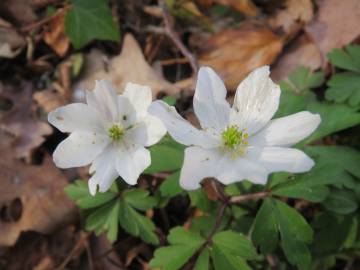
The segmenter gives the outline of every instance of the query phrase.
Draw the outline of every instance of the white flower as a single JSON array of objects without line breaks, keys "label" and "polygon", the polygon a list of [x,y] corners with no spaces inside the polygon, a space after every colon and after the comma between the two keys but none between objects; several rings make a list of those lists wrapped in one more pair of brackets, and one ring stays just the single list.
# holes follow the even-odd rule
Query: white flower
[{"label": "white flower", "polygon": [[214,177],[224,184],[228,184],[246,179],[254,183],[265,184],[269,173],[283,171],[298,173],[310,170],[314,164],[313,160],[301,151],[289,147],[305,138],[315,130],[321,121],[319,115],[305,111],[281,118],[270,120],[278,109],[280,94],[280,88],[269,77],[269,67],[265,66],[255,70],[242,81],[237,89],[232,109],[226,100],[226,90],[222,81],[210,67],[204,67],[200,69],[193,102],[194,110],[202,128],[199,130],[183,119],[174,108],[161,101],[153,102],[148,111],[162,120],[171,136],[180,143],[189,146],[185,151],[184,163],[181,171],[180,184],[183,188],[191,190],[200,187],[201,180],[208,177]]},{"label": "white flower", "polygon": [[159,119],[148,114],[147,110],[152,101],[152,95],[150,87],[128,83],[123,94],[118,96],[109,82],[102,80],[97,82],[94,91],[86,91],[86,104],[80,103],[74,103],[58,108],[48,114],[48,121],[62,132],[70,132],[70,136],[59,144],[53,154],[53,158],[56,165],[61,168],[80,167],[92,163],[89,173],[94,173],[89,181],[90,194],[94,195],[98,188],[101,193],[109,189],[112,183],[119,175],[130,185],[136,184],[139,176],[151,163],[150,153],[145,147],[156,143],[166,134],[166,129]]}]

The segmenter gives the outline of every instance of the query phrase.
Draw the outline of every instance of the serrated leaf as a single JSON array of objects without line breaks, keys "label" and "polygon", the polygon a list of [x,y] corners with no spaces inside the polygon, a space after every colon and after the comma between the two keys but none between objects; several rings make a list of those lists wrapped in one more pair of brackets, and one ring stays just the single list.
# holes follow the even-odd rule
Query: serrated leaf
[{"label": "serrated leaf", "polygon": [[359,105],[360,101],[360,73],[348,72],[344,72],[333,75],[327,84],[329,87],[326,92],[325,96],[327,100],[334,101],[340,103],[348,100],[349,104],[353,106]]},{"label": "serrated leaf", "polygon": [[120,39],[120,34],[118,26],[115,23],[112,17],[111,11],[107,4],[104,0],[74,0],[72,5],[67,13],[65,17],[65,32],[69,37],[72,43],[77,50],[87,44],[91,41],[95,39],[117,41]]},{"label": "serrated leaf", "polygon": [[279,239],[277,223],[275,215],[273,208],[274,207],[270,199],[265,199],[262,204],[258,212],[254,221],[253,229],[252,234],[252,238],[255,244],[259,245],[262,253],[267,254],[273,251],[276,247]]},{"label": "serrated leaf", "polygon": [[116,206],[118,202],[117,201],[113,201],[108,203],[97,209],[93,212],[86,218],[85,225],[85,229],[90,231],[94,230],[97,234],[104,232],[108,229],[108,227],[107,223],[110,217],[113,210]]},{"label": "serrated leaf", "polygon": [[197,260],[193,270],[208,270],[209,268],[209,264],[210,254],[208,248],[205,248],[200,254]]},{"label": "serrated leaf", "polygon": [[286,256],[290,263],[296,265],[300,269],[308,269],[311,262],[311,255],[309,250],[306,244],[311,242],[313,238],[313,233],[312,229],[301,215],[297,211],[286,204],[278,200],[270,200],[273,205],[274,212],[278,226],[281,237],[281,245],[283,249]]},{"label": "serrated leaf", "polygon": [[240,233],[237,233],[233,231],[223,231],[218,233],[213,236],[212,241],[214,246],[218,247],[223,253],[229,253],[234,255],[239,256],[245,259],[254,259],[258,256],[252,244],[245,236]]},{"label": "serrated leaf", "polygon": [[130,189],[123,192],[123,197],[125,201],[133,207],[139,210],[144,211],[145,211],[156,206],[157,202],[157,200],[153,197],[149,196],[149,192],[143,189],[139,188],[137,189]]},{"label": "serrated leaf", "polygon": [[72,198],[79,207],[83,209],[88,209],[98,207],[110,201],[116,197],[117,195],[116,193],[109,191],[110,192],[100,193],[99,192],[94,196],[93,196],[89,193],[87,184],[86,182],[81,180],[77,180],[72,184],[69,185],[64,189],[68,196]]},{"label": "serrated leaf", "polygon": [[360,72],[360,46],[356,45],[350,45],[346,47],[346,50],[339,49],[335,49],[331,51],[328,55],[328,57],[330,61],[334,66],[347,70],[358,72]]},{"label": "serrated leaf", "polygon": [[349,214],[355,211],[358,207],[358,203],[355,195],[352,191],[344,190],[334,189],[326,199],[323,203],[324,206],[328,211],[340,214]]},{"label": "serrated leaf", "polygon": [[171,172],[179,170],[182,166],[184,153],[184,146],[179,144],[172,139],[166,135],[159,143],[154,146],[150,148],[151,158],[151,165],[143,172],[149,174],[160,172]]},{"label": "serrated leaf", "polygon": [[156,268],[158,267],[164,270],[176,270],[182,267],[195,253],[205,242],[205,239],[201,238],[198,234],[185,230],[183,227],[176,227],[169,232],[168,240],[171,245],[169,246],[159,248],[155,250],[154,257],[150,262],[149,265],[152,268]]},{"label": "serrated leaf", "polygon": [[319,126],[315,132],[308,138],[303,143],[308,143],[312,142],[332,133],[354,126],[360,123],[360,113],[358,113],[356,108],[349,107],[343,104],[333,104],[322,102],[324,103],[312,103],[307,106],[307,109],[311,112],[315,113],[319,113],[321,117],[321,122]]},{"label": "serrated leaf", "polygon": [[220,249],[216,246],[214,246],[211,251],[211,256],[214,266],[215,270],[225,270],[223,269],[230,270],[240,270],[238,269],[245,270],[251,270],[251,269],[247,264],[244,259],[238,256],[229,253],[225,253]]},{"label": "serrated leaf", "polygon": [[296,93],[300,94],[313,88],[321,86],[324,82],[324,74],[321,72],[315,72],[313,73],[310,69],[310,68],[302,66],[297,67],[294,71],[290,73],[288,78],[291,83],[291,89]]},{"label": "serrated leaf", "polygon": [[143,215],[139,213],[129,204],[124,200],[120,203],[119,214],[119,220],[120,224],[124,229],[126,231],[134,236],[138,236],[144,241],[151,244],[157,245],[159,242],[157,235],[154,233],[155,227],[154,223],[150,219]]},{"label": "serrated leaf", "polygon": [[275,118],[286,116],[306,109],[306,107],[309,103],[316,102],[316,98],[314,93],[310,92],[306,92],[301,95],[296,95],[296,94],[292,92],[287,90],[283,90],[284,88],[284,84],[280,84],[282,90],[280,98],[280,102],[279,107],[276,113]]}]

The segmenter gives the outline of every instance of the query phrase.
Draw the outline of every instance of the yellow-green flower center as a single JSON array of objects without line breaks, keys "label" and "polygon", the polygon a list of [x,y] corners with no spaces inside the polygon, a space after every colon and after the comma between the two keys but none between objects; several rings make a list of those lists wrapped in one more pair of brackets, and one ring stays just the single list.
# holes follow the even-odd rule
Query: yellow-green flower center
[{"label": "yellow-green flower center", "polygon": [[225,146],[228,148],[232,150],[236,149],[240,146],[247,146],[248,144],[247,140],[248,136],[249,135],[242,130],[239,130],[238,127],[233,125],[228,127],[223,131],[222,136],[223,141]]},{"label": "yellow-green flower center", "polygon": [[111,139],[115,141],[116,141],[120,140],[123,136],[124,134],[124,130],[121,126],[117,125],[114,125],[108,129],[108,134]]}]

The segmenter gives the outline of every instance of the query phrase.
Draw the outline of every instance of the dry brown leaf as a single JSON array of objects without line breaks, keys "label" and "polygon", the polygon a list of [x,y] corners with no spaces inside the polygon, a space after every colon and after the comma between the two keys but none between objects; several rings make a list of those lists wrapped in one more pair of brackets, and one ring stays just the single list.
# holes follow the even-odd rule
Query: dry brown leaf
[{"label": "dry brown leaf", "polygon": [[31,154],[34,149],[43,143],[44,139],[43,137],[52,133],[52,129],[49,124],[39,121],[33,115],[32,110],[32,87],[29,83],[16,89],[8,86],[0,87],[0,97],[11,102],[13,104],[11,109],[2,114],[1,117],[0,129],[11,135],[13,139],[12,142],[12,151],[14,151],[16,157],[30,160]]},{"label": "dry brown leaf", "polygon": [[317,0],[318,12],[314,21],[306,27],[306,31],[312,38],[324,56],[333,49],[341,47],[350,43],[360,35],[359,19],[360,17],[360,0],[344,0],[340,1],[336,0]]},{"label": "dry brown leaf", "polygon": [[315,44],[306,35],[302,35],[294,41],[289,47],[287,47],[286,51],[276,64],[272,70],[271,77],[276,81],[286,78],[290,72],[294,70],[297,66],[301,65],[306,66],[314,70],[318,69],[323,61],[322,56]]},{"label": "dry brown leaf", "polygon": [[214,2],[218,2],[217,3],[229,6],[242,13],[249,16],[257,16],[259,13],[259,11],[255,5],[252,1],[253,0],[214,0]]},{"label": "dry brown leaf", "polygon": [[127,82],[131,82],[150,86],[154,97],[160,92],[165,92],[166,94],[173,95],[179,92],[179,88],[167,81],[147,63],[140,47],[134,37],[130,34],[125,35],[121,53],[108,61],[107,67],[105,67],[104,60],[105,56],[98,51],[93,51],[89,54],[85,56],[84,73],[80,79],[73,87],[74,90],[79,89],[92,89],[94,86],[95,80],[106,79],[112,82],[120,93],[122,92]]},{"label": "dry brown leaf", "polygon": [[60,57],[64,56],[68,50],[70,43],[69,38],[66,36],[64,28],[64,21],[65,17],[66,9],[61,9],[54,15],[53,16],[47,25],[44,35],[44,39],[45,43],[49,45]]},{"label": "dry brown leaf", "polygon": [[[0,204],[3,212],[8,212],[8,218],[3,218],[0,222],[0,246],[11,246],[16,242],[21,232],[26,231],[35,231],[46,234],[51,232],[60,226],[74,220],[76,212],[76,208],[72,201],[65,195],[63,189],[67,182],[66,177],[54,166],[50,157],[46,156],[45,160],[41,166],[27,165],[21,162],[11,158],[11,149],[1,149],[5,159],[0,159],[0,172],[1,176],[0,187]],[[3,140],[6,135],[2,134],[1,139]]]},{"label": "dry brown leaf", "polygon": [[214,35],[204,42],[200,49],[199,60],[200,64],[210,66],[218,72],[224,80],[228,88],[235,89],[241,80],[251,71],[258,67],[271,64],[281,51],[283,44],[282,40],[276,35],[268,29],[259,26],[249,25],[245,25],[238,29],[226,30]]},{"label": "dry brown leaf", "polygon": [[32,4],[31,1],[27,0],[1,0],[0,3],[0,10],[1,14],[3,14],[7,16],[6,17],[17,25],[20,24],[25,24],[30,23],[36,20],[37,16],[33,10]]},{"label": "dry brown leaf", "polygon": [[301,29],[303,25],[311,21],[313,17],[313,5],[311,0],[286,0],[284,9],[277,10],[274,16],[269,19],[269,23],[274,29],[281,28],[285,34],[285,35],[289,36],[293,35]]},{"label": "dry brown leaf", "polygon": [[320,68],[325,68],[326,64],[326,54],[334,48],[342,47],[354,40],[360,35],[360,29],[358,26],[360,15],[360,2],[357,0],[345,0],[341,1],[333,0],[317,0],[318,12],[313,21],[305,28],[306,32],[292,42],[290,46],[279,59],[272,71],[272,75],[274,79],[278,80],[286,78],[290,72],[300,65],[308,66],[313,70]]},{"label": "dry brown leaf", "polygon": [[33,97],[34,99],[41,108],[47,113],[61,106],[64,106],[67,102],[66,98],[57,91],[54,89],[47,89],[45,90],[39,91],[34,93]]}]

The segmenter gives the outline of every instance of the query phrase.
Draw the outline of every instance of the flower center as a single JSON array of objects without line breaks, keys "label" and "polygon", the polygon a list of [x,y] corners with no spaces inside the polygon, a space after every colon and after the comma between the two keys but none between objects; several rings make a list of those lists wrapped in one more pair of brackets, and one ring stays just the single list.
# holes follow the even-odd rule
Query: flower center
[{"label": "flower center", "polygon": [[248,134],[243,130],[239,130],[237,126],[233,125],[228,127],[222,132],[222,137],[225,147],[229,149],[230,150],[234,151],[238,154],[241,155],[245,154],[246,147],[248,144],[247,137],[248,139]]},{"label": "flower center", "polygon": [[124,130],[121,126],[117,125],[114,125],[108,129],[108,133],[110,138],[115,141],[116,141],[120,140],[123,136],[124,134]]}]

